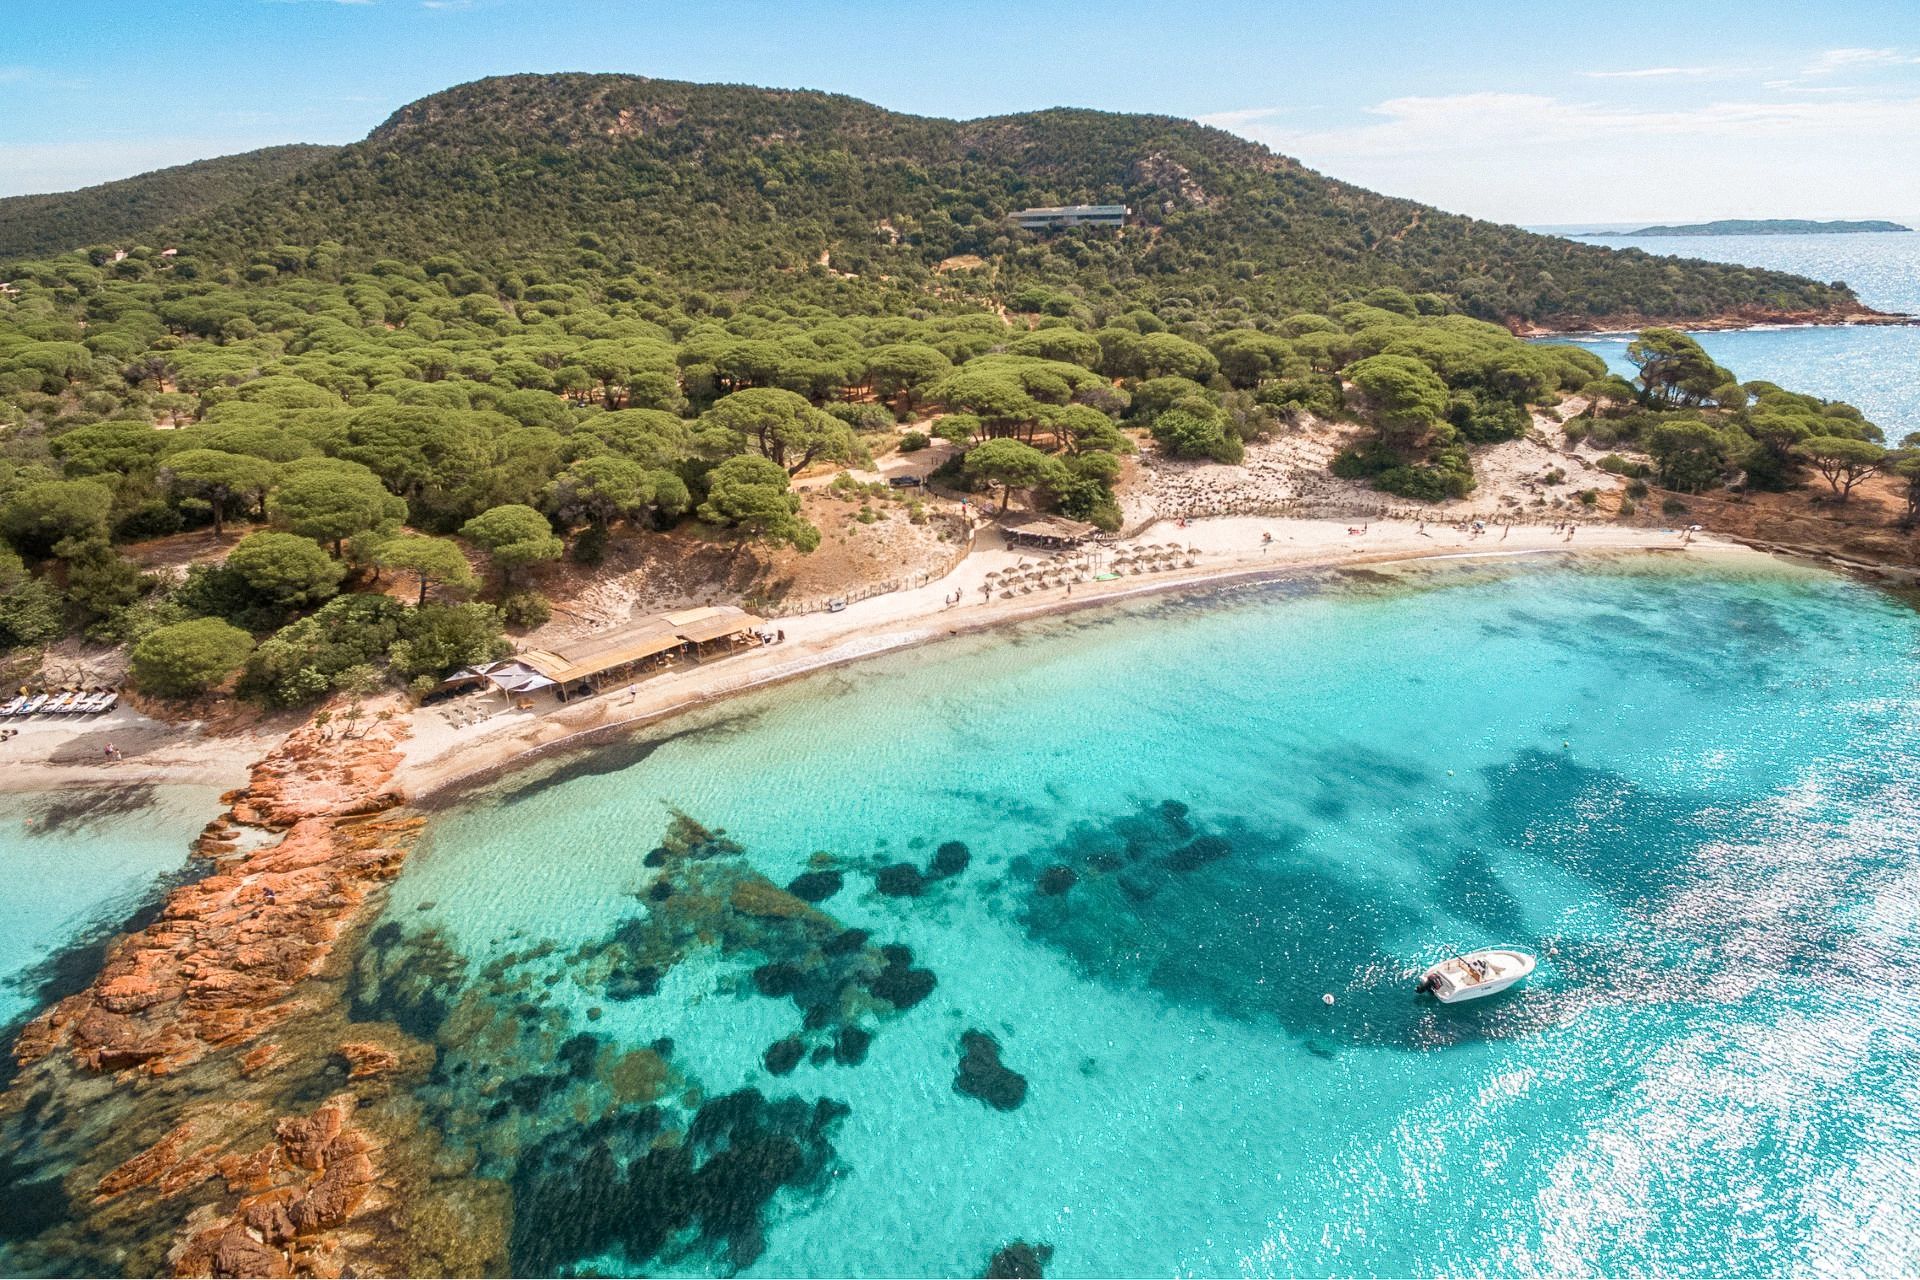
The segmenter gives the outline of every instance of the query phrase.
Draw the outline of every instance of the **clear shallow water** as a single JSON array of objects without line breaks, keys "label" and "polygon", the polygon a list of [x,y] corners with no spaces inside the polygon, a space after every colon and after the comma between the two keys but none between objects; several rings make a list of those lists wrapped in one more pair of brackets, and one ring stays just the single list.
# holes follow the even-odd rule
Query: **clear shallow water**
[{"label": "clear shallow water", "polygon": [[[1695,334],[1713,358],[1745,380],[1764,379],[1794,390],[1854,403],[1884,430],[1891,444],[1920,429],[1920,327],[1841,326],[1746,330]],[[1574,236],[1586,243],[1788,271],[1824,281],[1845,280],[1869,306],[1900,313],[1920,315],[1920,233],[1864,233],[1860,234],[1657,238]],[[1575,339],[1602,355],[1616,373],[1633,374],[1623,355],[1629,339],[1618,335]]]},{"label": "clear shallow water", "polygon": [[189,843],[218,811],[218,788],[134,786],[117,788],[0,795],[0,957],[0,1027],[8,1027],[36,1012],[47,984],[62,992],[89,978],[98,958],[69,950],[116,934],[135,913],[155,902],[169,884],[189,871]]},{"label": "clear shallow water", "polygon": [[[1841,579],[1784,569],[1738,573],[1634,560],[1604,567],[1528,563],[1263,586],[1137,603],[873,661],[716,708],[665,733],[497,784],[435,817],[358,966],[356,1010],[437,1040],[440,1065],[420,1094],[454,1150],[514,1188],[516,1271],[975,1274],[1011,1240],[1050,1244],[1049,1274],[1910,1271],[1920,1263],[1919,867],[1919,622],[1909,608]],[[1523,991],[1459,1009],[1416,1003],[1410,974],[1446,952],[1494,941],[1538,948],[1542,969]],[[966,1031],[990,1034],[1027,1092],[1004,1111],[954,1087]],[[844,876],[823,921],[797,915],[766,885],[827,869]],[[907,898],[877,892],[882,866],[930,867],[962,841],[971,863]],[[776,1075],[765,1053],[789,1037],[804,1060]],[[655,851],[677,810],[727,836],[684,829]],[[988,1069],[975,1076],[1004,1105],[1016,1090]]]}]

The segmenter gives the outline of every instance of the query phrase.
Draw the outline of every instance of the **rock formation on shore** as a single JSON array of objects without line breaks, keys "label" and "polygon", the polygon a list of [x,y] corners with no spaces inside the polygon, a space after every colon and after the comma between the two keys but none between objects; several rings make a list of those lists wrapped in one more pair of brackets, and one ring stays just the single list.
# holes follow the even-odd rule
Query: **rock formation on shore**
[{"label": "rock formation on shore", "polygon": [[431,1253],[419,1226],[438,1202],[404,1189],[427,1182],[432,1136],[419,1134],[407,1091],[394,1086],[427,1070],[432,1053],[391,1025],[348,1023],[333,972],[336,949],[404,859],[418,819],[381,817],[401,801],[391,787],[402,723],[378,718],[352,738],[309,724],[255,766],[249,786],[226,797],[231,807],[197,841],[195,851],[220,863],[214,872],[171,893],[156,923],[119,941],[94,983],[35,1018],[13,1046],[18,1071],[0,1102],[0,1147],[23,1154],[0,1172],[0,1201],[32,1202],[40,1208],[6,1223],[24,1258],[53,1268],[232,1276],[324,1276],[437,1267],[455,1271],[482,1267],[505,1251],[477,1218],[459,1245]]}]

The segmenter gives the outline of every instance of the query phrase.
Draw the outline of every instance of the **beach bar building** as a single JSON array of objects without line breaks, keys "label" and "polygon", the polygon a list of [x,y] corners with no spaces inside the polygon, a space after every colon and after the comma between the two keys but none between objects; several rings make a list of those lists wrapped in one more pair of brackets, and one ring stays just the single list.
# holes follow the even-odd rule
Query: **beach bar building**
[{"label": "beach bar building", "polygon": [[1123,205],[1080,205],[1036,207],[1016,211],[1008,215],[1008,220],[1025,230],[1046,230],[1084,226],[1122,228],[1131,209]]},{"label": "beach bar building", "polygon": [[1057,516],[1034,514],[1007,515],[1001,522],[1002,531],[1009,545],[1057,549],[1075,547],[1097,536],[1100,530],[1094,525]]},{"label": "beach bar building", "polygon": [[764,619],[733,606],[710,606],[657,615],[554,649],[528,649],[506,660],[456,672],[447,685],[483,681],[509,695],[550,688],[561,702],[599,692],[609,684],[631,679],[686,658],[701,661],[759,643],[758,629],[764,626]]}]

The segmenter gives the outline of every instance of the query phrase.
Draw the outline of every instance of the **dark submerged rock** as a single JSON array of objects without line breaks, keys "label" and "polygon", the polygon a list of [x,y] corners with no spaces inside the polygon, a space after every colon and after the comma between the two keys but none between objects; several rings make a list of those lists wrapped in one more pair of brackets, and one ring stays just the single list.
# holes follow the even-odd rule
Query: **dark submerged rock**
[{"label": "dark submerged rock", "polygon": [[1052,1258],[1053,1250],[1049,1244],[1030,1244],[1024,1241],[1015,1241],[995,1252],[983,1274],[986,1280],[1043,1280],[1045,1264]]},{"label": "dark submerged rock", "polygon": [[604,990],[608,999],[623,1002],[656,995],[663,974],[656,967],[642,964],[623,970],[617,970],[609,975]]},{"label": "dark submerged rock", "polygon": [[834,1060],[842,1065],[857,1065],[865,1060],[872,1040],[872,1034],[856,1026],[841,1027],[836,1036],[833,1051]]},{"label": "dark submerged rock", "polygon": [[865,946],[871,936],[868,931],[856,928],[848,928],[830,938],[821,945],[822,953],[828,956],[838,956],[850,954],[858,951]]},{"label": "dark submerged rock", "polygon": [[1169,869],[1178,872],[1189,871],[1226,857],[1232,852],[1232,844],[1218,835],[1202,835],[1176,849],[1166,857],[1165,864]]},{"label": "dark submerged rock", "polygon": [[875,888],[883,895],[895,897],[919,896],[924,891],[925,879],[920,870],[909,863],[894,863],[881,869],[876,875]]},{"label": "dark submerged rock", "polygon": [[1021,1105],[1027,1093],[1027,1079],[1001,1063],[999,1043],[992,1035],[976,1030],[968,1030],[960,1036],[961,1059],[954,1083],[955,1091],[980,1099],[996,1109],[1010,1111]]},{"label": "dark submerged rock", "polygon": [[927,874],[930,879],[944,879],[957,875],[966,869],[970,863],[971,857],[968,847],[961,841],[949,841],[939,845],[929,863]]},{"label": "dark submerged rock", "polygon": [[932,970],[890,966],[870,981],[869,989],[874,996],[891,1004],[897,1009],[903,1010],[913,1007],[929,996],[936,986],[936,977]]},{"label": "dark submerged rock", "polygon": [[818,870],[804,873],[794,878],[787,886],[788,892],[806,902],[816,904],[831,898],[842,889],[844,881],[843,873],[833,870]]},{"label": "dark submerged rock", "polygon": [[752,977],[755,987],[761,994],[770,998],[784,998],[793,995],[803,989],[807,981],[807,975],[798,965],[784,961],[774,961],[762,965],[753,970]]},{"label": "dark submerged rock", "polygon": [[1037,887],[1042,894],[1056,896],[1066,893],[1077,883],[1078,876],[1074,869],[1063,864],[1056,864],[1045,869],[1038,878]]},{"label": "dark submerged rock", "polygon": [[790,1037],[776,1042],[766,1050],[763,1062],[768,1071],[777,1076],[787,1075],[795,1069],[805,1054],[805,1043],[798,1037]]}]

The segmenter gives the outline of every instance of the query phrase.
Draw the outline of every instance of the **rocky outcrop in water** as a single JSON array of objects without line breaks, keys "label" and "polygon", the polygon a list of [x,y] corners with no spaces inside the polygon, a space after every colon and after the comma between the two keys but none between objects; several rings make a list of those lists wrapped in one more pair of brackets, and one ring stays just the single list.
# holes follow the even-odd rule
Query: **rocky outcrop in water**
[{"label": "rocky outcrop in water", "polygon": [[1000,1044],[991,1034],[969,1029],[960,1036],[961,1058],[953,1086],[956,1091],[976,1098],[999,1110],[1014,1110],[1024,1102],[1027,1091],[1027,1078],[1002,1064],[1000,1057]]},{"label": "rocky outcrop in water", "polygon": [[1045,1264],[1051,1260],[1053,1248],[1046,1244],[1030,1244],[1024,1241],[1015,1241],[994,1252],[983,1275],[986,1280],[1042,1280]]},{"label": "rocky outcrop in water", "polygon": [[322,965],[371,892],[397,873],[416,822],[376,820],[400,801],[386,786],[399,762],[396,729],[381,724],[362,738],[342,740],[311,726],[296,733],[255,768],[250,786],[231,797],[229,814],[214,824],[225,846],[236,827],[281,834],[277,842],[236,858],[216,873],[173,891],[155,924],[118,944],[92,986],[62,1001],[29,1024],[13,1048],[22,1065],[67,1049],[92,1071],[174,1072],[209,1052],[255,1041],[294,1012],[293,989]]},{"label": "rocky outcrop in water", "polygon": [[419,1224],[446,1203],[425,1190],[433,1138],[396,1084],[422,1075],[431,1056],[392,1025],[349,1026],[331,973],[336,951],[403,860],[418,821],[383,817],[400,799],[390,788],[402,726],[376,719],[363,735],[346,739],[309,724],[262,761],[195,848],[222,863],[212,874],[171,892],[156,922],[116,943],[94,983],[35,1018],[13,1047],[20,1071],[0,1103],[0,1145],[29,1155],[25,1164],[0,1171],[0,1204],[26,1189],[50,1212],[26,1219],[0,1208],[11,1238],[43,1269],[232,1276],[339,1275],[350,1272],[486,1269],[505,1249],[483,1218],[468,1225],[460,1244],[434,1243],[393,1216],[403,1199]]}]

